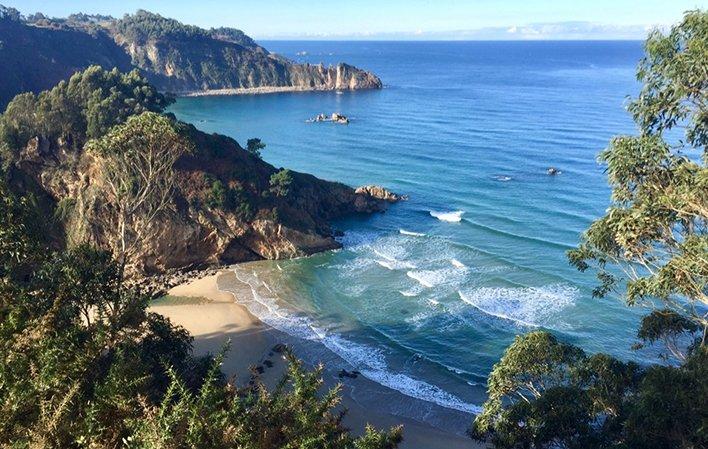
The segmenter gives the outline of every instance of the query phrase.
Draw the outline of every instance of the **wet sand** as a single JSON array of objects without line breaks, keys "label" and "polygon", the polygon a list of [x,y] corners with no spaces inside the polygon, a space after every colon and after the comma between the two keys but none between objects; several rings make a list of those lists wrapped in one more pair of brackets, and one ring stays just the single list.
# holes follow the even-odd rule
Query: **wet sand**
[{"label": "wet sand", "polygon": [[[251,294],[244,284],[243,292],[238,290],[233,294],[219,289],[219,283],[239,284],[232,272],[224,272],[175,287],[168,292],[169,296],[152,304],[150,309],[171,319],[174,323],[184,327],[194,336],[194,349],[196,354],[217,353],[230,341],[230,347],[222,369],[238,383],[247,382],[251,366],[264,366],[263,377],[266,384],[274,384],[283,373],[285,363],[281,355],[273,351],[274,346],[283,341],[285,335],[263,323],[237,302],[239,296]],[[409,449],[450,449],[483,447],[464,436],[448,433],[426,424],[360,405],[351,395],[352,389],[381,389],[378,385],[360,376],[355,379],[346,379],[342,383],[342,406],[348,410],[344,423],[356,434],[360,434],[368,423],[381,430],[402,424],[404,428],[404,441],[400,448]],[[326,387],[330,388],[337,384],[339,380],[324,375]],[[269,361],[272,367],[265,366],[264,361]]]}]

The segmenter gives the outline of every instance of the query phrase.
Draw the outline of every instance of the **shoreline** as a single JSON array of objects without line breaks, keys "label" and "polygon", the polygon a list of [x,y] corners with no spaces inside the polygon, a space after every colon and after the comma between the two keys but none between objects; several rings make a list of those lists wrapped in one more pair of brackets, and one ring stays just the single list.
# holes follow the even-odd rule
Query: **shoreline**
[{"label": "shoreline", "polygon": [[239,88],[212,89],[196,91],[188,91],[176,93],[177,97],[197,97],[220,96],[243,95],[261,95],[281,93],[297,93],[320,92],[340,92],[362,90],[381,90],[376,88],[370,88],[356,89],[346,88],[340,89],[325,87],[291,86],[263,86],[259,87]]},{"label": "shoreline", "polygon": [[[285,363],[275,349],[276,345],[289,340],[286,335],[264,323],[248,311],[245,305],[239,303],[240,297],[251,293],[244,284],[243,291],[233,292],[221,289],[219,280],[228,280],[230,287],[236,277],[227,270],[221,270],[216,274],[193,280],[170,289],[167,297],[151,303],[150,310],[167,317],[174,323],[187,329],[194,338],[194,351],[196,355],[218,352],[229,339],[231,344],[222,368],[226,375],[234,379],[238,383],[247,381],[251,366],[256,366],[261,371],[264,382],[270,386],[275,384],[285,368]],[[342,384],[340,407],[348,410],[343,423],[356,434],[361,434],[368,423],[382,429],[402,424],[404,428],[404,440],[400,447],[404,449],[411,448],[451,449],[486,447],[462,435],[446,432],[428,424],[362,405],[354,399],[353,390],[376,391],[384,388],[361,376],[355,379],[339,379],[324,372],[325,388],[331,388],[338,383]]]}]

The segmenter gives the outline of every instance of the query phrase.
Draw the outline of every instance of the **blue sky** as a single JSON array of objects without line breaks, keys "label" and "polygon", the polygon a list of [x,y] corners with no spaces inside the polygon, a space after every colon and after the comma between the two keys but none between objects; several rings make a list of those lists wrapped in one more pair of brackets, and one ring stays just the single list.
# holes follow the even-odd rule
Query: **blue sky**
[{"label": "blue sky", "polygon": [[0,0],[4,5],[16,7],[24,13],[40,11],[51,16],[62,17],[74,12],[98,13],[119,16],[143,8],[188,23],[205,27],[228,26],[239,28],[257,39],[281,38],[370,39],[590,39],[643,38],[647,30],[656,26],[667,26],[679,20],[684,11],[698,7],[708,8],[708,0],[429,0],[323,0],[271,1],[231,0],[140,0],[78,0],[74,1],[48,0]]}]

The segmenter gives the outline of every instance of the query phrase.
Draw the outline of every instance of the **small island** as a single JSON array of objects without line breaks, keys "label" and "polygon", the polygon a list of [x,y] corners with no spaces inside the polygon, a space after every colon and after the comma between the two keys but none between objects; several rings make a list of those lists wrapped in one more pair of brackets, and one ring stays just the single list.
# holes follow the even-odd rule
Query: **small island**
[{"label": "small island", "polygon": [[348,117],[340,113],[335,112],[328,116],[323,113],[318,114],[318,115],[311,119],[306,120],[307,123],[332,122],[333,123],[348,125],[350,121]]}]

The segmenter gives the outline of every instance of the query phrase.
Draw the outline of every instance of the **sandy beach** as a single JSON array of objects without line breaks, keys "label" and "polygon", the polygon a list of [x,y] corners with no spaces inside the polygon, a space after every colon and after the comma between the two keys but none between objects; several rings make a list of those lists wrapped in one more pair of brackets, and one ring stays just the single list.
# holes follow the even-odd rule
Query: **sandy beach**
[{"label": "sandy beach", "polygon": [[178,95],[188,97],[215,96],[236,95],[255,95],[294,92],[318,92],[335,91],[335,89],[325,88],[317,88],[302,86],[266,86],[264,87],[240,88],[214,89],[199,91],[193,91],[183,92]]},{"label": "sandy beach", "polygon": [[[264,378],[267,384],[274,382],[281,375],[284,365],[282,358],[271,349],[282,340],[278,331],[262,323],[243,306],[238,303],[238,296],[250,294],[247,289],[234,294],[219,290],[219,280],[234,275],[227,270],[216,275],[206,277],[175,287],[168,292],[168,296],[153,303],[150,310],[170,318],[173,322],[186,328],[194,336],[194,349],[197,354],[216,353],[230,340],[231,344],[223,368],[226,374],[234,377],[237,383],[247,380],[251,365],[264,367]],[[401,447],[407,449],[421,449],[430,448],[451,449],[484,447],[463,436],[445,432],[424,423],[364,407],[352,399],[350,392],[353,388],[374,388],[373,383],[361,377],[342,382],[342,406],[348,410],[344,423],[356,433],[361,432],[367,423],[382,429],[402,424],[404,428],[404,441]],[[325,384],[329,387],[334,386],[338,380],[325,378]]]}]

